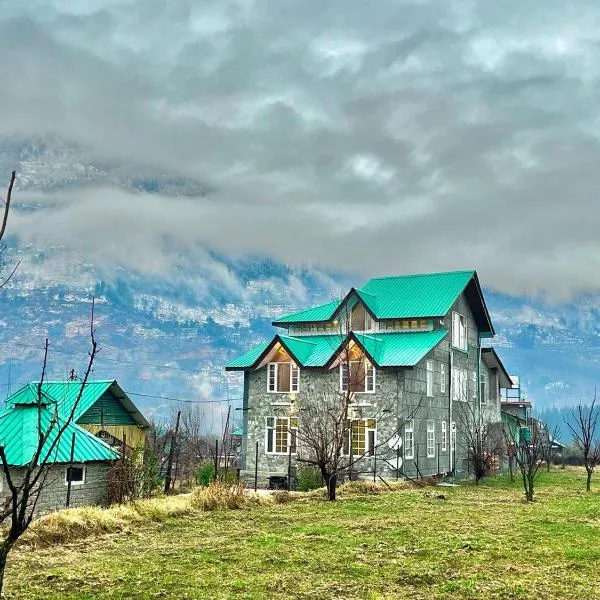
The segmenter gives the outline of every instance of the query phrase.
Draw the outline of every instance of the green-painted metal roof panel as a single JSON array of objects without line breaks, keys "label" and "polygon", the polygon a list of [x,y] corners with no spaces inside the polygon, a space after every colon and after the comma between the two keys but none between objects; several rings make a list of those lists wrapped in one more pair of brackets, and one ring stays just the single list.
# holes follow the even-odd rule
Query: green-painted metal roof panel
[{"label": "green-painted metal roof panel", "polygon": [[278,318],[274,323],[290,324],[308,322],[320,322],[330,320],[341,303],[341,300],[331,301],[331,302]]},{"label": "green-painted metal roof panel", "polygon": [[379,367],[398,366],[415,366],[446,337],[448,331],[444,329],[439,331],[427,332],[397,333],[389,333],[373,335],[354,334]]},{"label": "green-painted metal roof panel", "polygon": [[[79,401],[77,402],[82,385],[81,381],[47,381],[42,384],[42,403],[57,404],[61,418],[69,418],[75,404],[74,419],[77,423],[87,414],[85,423],[97,423],[89,420],[95,410],[99,414],[101,407],[95,407],[99,400],[110,395],[112,408],[106,409],[113,412],[113,418],[122,420],[113,424],[125,425],[136,424],[144,429],[150,425],[134,404],[123,391],[115,380],[93,380],[86,383],[81,394]],[[39,383],[33,382],[22,387],[6,400],[6,406],[27,405],[38,404]],[[121,417],[116,417],[118,412]],[[128,417],[123,413],[128,413]]]},{"label": "green-painted metal roof panel", "polygon": [[242,369],[252,367],[256,361],[272,342],[265,342],[267,343],[262,343],[254,347],[245,353],[227,363],[226,368],[231,369]]},{"label": "green-painted metal roof panel", "polygon": [[[382,367],[393,366],[414,366],[419,362],[436,346],[447,336],[447,329],[431,332],[393,333],[382,333],[375,335],[354,334],[356,338],[377,365]],[[322,367],[326,365],[349,337],[335,334],[328,335],[296,337],[288,336],[278,336],[281,341],[299,362],[301,367],[307,368]],[[263,344],[251,351],[251,360],[246,358],[249,352],[227,366],[231,369],[243,369],[252,368],[270,344]]]},{"label": "green-painted metal roof panel", "polygon": [[38,445],[39,431],[46,432],[50,430],[50,434],[43,448],[41,459],[47,458],[47,464],[70,462],[72,438],[75,434],[74,462],[112,461],[118,459],[118,454],[103,442],[74,423],[69,423],[58,440],[59,431],[64,422],[58,415],[58,421],[52,404],[39,406],[20,403],[9,407],[0,414],[0,443],[4,446],[8,463],[15,466],[23,466],[30,463]]},{"label": "green-painted metal roof panel", "polygon": [[407,318],[440,317],[447,313],[474,276],[475,271],[465,271],[378,278],[370,280],[357,292],[378,319]]}]

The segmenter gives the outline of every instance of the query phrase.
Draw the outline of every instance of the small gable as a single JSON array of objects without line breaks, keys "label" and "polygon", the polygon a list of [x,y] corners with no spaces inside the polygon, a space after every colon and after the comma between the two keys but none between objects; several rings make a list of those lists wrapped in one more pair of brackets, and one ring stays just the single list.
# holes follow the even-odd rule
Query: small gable
[{"label": "small gable", "polygon": [[118,398],[113,393],[110,389],[104,392],[101,397],[92,404],[77,420],[77,424],[82,425],[117,425],[124,426],[137,424],[130,412],[126,409]]}]

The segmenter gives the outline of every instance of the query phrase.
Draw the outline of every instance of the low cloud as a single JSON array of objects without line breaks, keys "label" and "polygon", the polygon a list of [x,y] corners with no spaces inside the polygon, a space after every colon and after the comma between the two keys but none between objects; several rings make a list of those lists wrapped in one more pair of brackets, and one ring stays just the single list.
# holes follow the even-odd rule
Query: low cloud
[{"label": "low cloud", "polygon": [[[290,4],[271,1],[226,0],[203,2],[116,1],[110,2],[7,3],[0,26],[0,78],[7,83],[0,102],[3,142],[57,136],[74,149],[63,178],[73,186],[51,192],[48,185],[21,189],[12,224],[23,243],[33,247],[60,246],[73,255],[110,269],[122,265],[146,274],[168,275],[184,254],[192,265],[210,250],[237,255],[260,253],[282,261],[356,273],[358,278],[385,273],[476,267],[486,285],[507,292],[540,292],[557,299],[599,289],[600,247],[596,230],[600,211],[594,195],[600,183],[600,113],[595,100],[600,74],[593,24],[600,12],[597,2],[505,3],[382,1],[377,6],[310,0]],[[135,192],[108,180],[82,186],[81,165],[121,165],[202,183],[208,192],[195,198]],[[39,157],[0,154],[0,164],[6,171],[14,164],[34,182],[42,177]]]}]

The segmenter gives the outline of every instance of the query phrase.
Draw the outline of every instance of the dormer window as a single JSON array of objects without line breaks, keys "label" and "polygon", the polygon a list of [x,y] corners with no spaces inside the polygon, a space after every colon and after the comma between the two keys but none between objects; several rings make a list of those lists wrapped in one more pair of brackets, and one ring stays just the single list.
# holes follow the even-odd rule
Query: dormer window
[{"label": "dormer window", "polygon": [[267,373],[267,378],[268,392],[273,393],[297,393],[299,390],[299,368],[293,361],[287,362],[272,362],[268,364]]},{"label": "dormer window", "polygon": [[350,329],[354,331],[370,331],[373,327],[373,320],[363,304],[357,302],[353,307],[350,314]]}]

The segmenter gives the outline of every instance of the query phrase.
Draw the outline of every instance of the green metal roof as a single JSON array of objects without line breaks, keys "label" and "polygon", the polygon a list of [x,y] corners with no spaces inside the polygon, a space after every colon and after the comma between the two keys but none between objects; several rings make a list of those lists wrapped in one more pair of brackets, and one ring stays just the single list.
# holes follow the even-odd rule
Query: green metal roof
[{"label": "green metal roof", "polygon": [[472,270],[445,273],[423,274],[372,279],[357,291],[368,308],[380,319],[432,317],[441,317],[446,315],[476,273]]},{"label": "green metal roof", "polygon": [[323,367],[330,362],[340,348],[351,339],[355,339],[379,367],[398,366],[414,366],[424,358],[426,354],[441,342],[447,334],[447,329],[431,332],[391,333],[383,333],[375,335],[351,334],[344,336],[334,334],[299,337],[285,336],[277,336],[268,344],[261,344],[227,365],[227,370],[242,370],[254,368],[278,340],[287,349],[302,368]]},{"label": "green metal roof", "polygon": [[413,318],[442,317],[447,314],[460,295],[464,292],[471,307],[482,334],[493,334],[493,327],[485,304],[475,270],[451,272],[395,276],[371,279],[362,288],[350,290],[346,298],[285,316],[274,321],[272,325],[285,327],[294,323],[321,322],[330,321],[338,309],[352,297],[358,296],[377,320]]},{"label": "green metal roof", "polygon": [[[93,380],[86,382],[74,413],[74,419],[77,423],[86,414],[92,414],[90,410],[105,393],[110,389],[131,416],[132,420],[141,427],[148,427],[149,424],[133,403],[123,391],[115,380]],[[54,403],[58,406],[60,416],[66,418],[70,416],[83,384],[79,381],[45,381],[41,389],[43,402]],[[38,401],[38,382],[31,382],[21,388],[6,400],[6,406],[25,405],[35,405]],[[88,418],[85,422],[90,422]]]},{"label": "green metal roof", "polygon": [[389,333],[374,335],[367,335],[356,333],[355,337],[379,367],[398,366],[413,366],[417,364],[446,337],[448,331],[444,329],[430,332],[394,333]]},{"label": "green metal roof", "polygon": [[286,323],[319,322],[330,320],[341,303],[341,300],[336,300],[314,307],[282,317],[277,320],[278,323]]},{"label": "green metal roof", "polygon": [[[43,405],[39,406],[23,403],[19,403],[9,407],[0,414],[0,443],[4,446],[8,464],[16,466],[23,466],[29,464],[37,447],[40,428],[38,424],[41,423],[41,431],[46,432],[50,427],[55,416],[54,405]],[[102,441],[72,422],[68,424],[56,445],[52,449],[52,444],[56,441],[62,421],[59,416],[42,451],[42,459],[48,455],[47,464],[70,462],[71,447],[73,435],[75,435],[74,462],[112,461],[118,459],[118,454]]]}]

